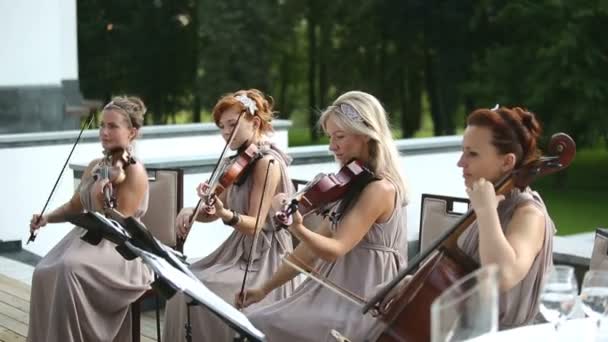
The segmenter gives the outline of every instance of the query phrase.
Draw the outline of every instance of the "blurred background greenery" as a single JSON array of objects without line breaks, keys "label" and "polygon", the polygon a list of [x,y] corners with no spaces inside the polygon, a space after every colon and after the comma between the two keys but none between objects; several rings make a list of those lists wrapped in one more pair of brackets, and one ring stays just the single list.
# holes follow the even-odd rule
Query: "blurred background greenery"
[{"label": "blurred background greenery", "polygon": [[507,106],[523,106],[538,114],[544,123],[546,135],[558,131],[568,132],[576,141],[580,152],[568,171],[539,181],[538,185],[562,234],[590,230],[598,226],[608,226],[608,152],[608,120],[604,112],[608,104],[608,40],[601,38],[601,32],[608,32],[608,1],[520,0],[263,0],[251,1],[229,0],[78,0],[79,73],[82,92],[86,98],[109,100],[112,95],[127,93],[141,96],[149,107],[148,124],[180,123],[209,121],[209,110],[222,94],[244,88],[257,88],[272,96],[279,117],[293,120],[288,139],[291,146],[326,143],[314,128],[319,112],[342,92],[354,89],[367,91],[378,97],[388,110],[396,138],[457,134],[461,132],[466,114],[475,107],[490,107],[497,103]]}]

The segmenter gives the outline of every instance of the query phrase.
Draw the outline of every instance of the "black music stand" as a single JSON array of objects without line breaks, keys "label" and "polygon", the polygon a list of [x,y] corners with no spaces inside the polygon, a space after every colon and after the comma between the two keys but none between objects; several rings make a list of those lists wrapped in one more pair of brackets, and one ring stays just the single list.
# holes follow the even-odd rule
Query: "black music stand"
[{"label": "black music stand", "polygon": [[85,211],[85,212],[66,216],[66,220],[71,223],[87,230],[81,237],[81,239],[93,245],[98,245],[102,239],[105,239],[112,242],[117,245],[116,249],[126,260],[132,260],[137,257],[129,250],[124,247],[124,242],[128,240],[131,236],[128,232],[120,223],[115,220],[107,218],[101,214],[96,212],[91,212]]},{"label": "black music stand", "polygon": [[164,285],[173,289],[173,292],[179,291],[190,297],[193,301],[187,305],[197,304],[205,307],[242,336],[246,337],[250,341],[258,341],[262,342],[266,340],[264,334],[253,326],[244,314],[207,288],[201,281],[173,266],[170,262],[159,256],[138,247],[131,243],[131,241],[127,241],[123,244],[134,254],[140,257],[156,274],[158,278]]}]

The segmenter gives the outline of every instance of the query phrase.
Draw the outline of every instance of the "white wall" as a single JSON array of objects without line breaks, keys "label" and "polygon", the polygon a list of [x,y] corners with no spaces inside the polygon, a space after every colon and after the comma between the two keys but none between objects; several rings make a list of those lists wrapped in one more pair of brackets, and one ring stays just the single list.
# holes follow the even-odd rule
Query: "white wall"
[{"label": "white wall", "polygon": [[[0,170],[0,179],[4,179],[2,203],[0,207],[0,240],[23,240],[24,246],[29,236],[29,222],[32,215],[41,211],[65,160],[72,147],[67,144],[10,148],[0,148],[0,159],[4,162]],[[218,134],[212,135],[186,136],[139,140],[136,148],[138,156],[142,159],[166,159],[189,156],[218,155],[223,147],[223,141]],[[71,226],[67,224],[53,224],[43,229],[34,242],[24,247],[36,254],[43,255],[67,233]],[[73,171],[67,167],[47,210],[52,210],[68,200],[74,192],[74,182]],[[71,164],[86,164],[93,159],[101,156],[101,145],[97,142],[78,144],[70,161]],[[273,139],[280,147],[287,148],[287,130],[280,130],[274,134]],[[201,181],[195,174],[186,178]]]},{"label": "white wall", "polygon": [[74,80],[78,79],[78,55],[77,32],[77,7],[76,0],[59,0],[60,5],[61,21],[60,35],[61,41],[60,49],[61,55],[61,78],[65,80]]},{"label": "white wall", "polygon": [[[449,196],[466,197],[466,194],[461,172],[456,165],[460,152],[447,152],[423,155],[403,156],[400,159],[402,169],[409,179],[409,192],[410,200],[407,210],[408,216],[407,220],[408,240],[418,240],[418,227],[420,223],[420,198],[423,193],[439,194]],[[200,258],[210,253],[226,239],[232,230],[219,221],[209,223],[196,223],[193,228],[184,247],[184,251],[188,258]],[[332,162],[289,166],[289,175],[293,178],[310,180],[319,172],[331,173],[339,171],[337,164]],[[209,174],[189,174],[184,177],[184,207],[194,207],[198,200],[195,189],[198,184],[208,178]]]},{"label": "white wall", "polygon": [[[0,4],[0,41],[3,45],[0,49],[0,86],[55,85],[60,84],[62,77],[62,63],[71,63],[74,59],[69,59],[64,62],[61,50],[63,46],[62,41],[62,21],[67,18],[61,13],[62,9],[67,10],[75,9],[76,0],[24,0],[16,1],[2,0]],[[65,6],[61,6],[60,2],[65,2]],[[71,29],[75,29],[75,21]],[[75,20],[75,11],[72,19]]]},{"label": "white wall", "polygon": [[[3,183],[4,189],[3,204],[0,208],[0,240],[21,240],[25,243],[29,235],[28,226],[32,214],[40,212],[71,146],[66,144],[57,145],[0,149],[0,159],[8,165],[0,169],[0,179],[7,180]],[[421,154],[400,157],[401,167],[409,181],[410,201],[408,208],[408,238],[415,239],[418,235],[418,231],[421,193],[432,193],[462,197],[466,196],[460,170],[455,165],[460,152],[447,152],[443,153]],[[138,154],[142,159],[167,160],[190,156],[217,155],[223,146],[221,139],[218,135],[206,135],[195,137],[191,136],[143,139],[138,142]],[[197,223],[189,237],[185,249],[186,254],[192,258],[205,256],[214,249],[230,234],[231,230],[219,222],[208,224]],[[38,255],[45,255],[71,228],[71,224],[53,224],[42,229],[36,241],[24,248]],[[334,162],[289,166],[290,177],[301,179],[310,179],[319,172],[336,172],[339,168]],[[72,169],[67,168],[49,205],[49,211],[67,201],[74,192],[74,181]],[[198,199],[194,190],[196,185],[208,178],[208,173],[186,174],[184,181],[184,206],[194,206]],[[101,149],[97,142],[78,144],[70,163],[77,164],[85,164],[93,158],[100,155]],[[287,148],[287,130],[277,131],[273,139],[280,147]]]},{"label": "white wall", "polygon": [[[460,152],[448,152],[424,155],[402,156],[400,160],[402,169],[409,179],[409,188],[410,202],[407,208],[408,215],[407,219],[408,239],[418,239],[418,233],[420,210],[420,198],[422,193],[440,194],[449,196],[466,197],[465,189],[461,173],[456,164]],[[218,221],[211,223],[196,223],[191,232],[186,243],[184,251],[189,258],[197,258],[205,256],[217,248],[231,232],[231,228]],[[289,173],[292,178],[303,179],[310,179],[319,172],[331,173],[339,171],[337,164],[332,162],[290,166]],[[207,179],[209,174],[188,174],[184,180],[184,206],[194,207],[198,200],[195,191],[196,186],[202,181]]]}]

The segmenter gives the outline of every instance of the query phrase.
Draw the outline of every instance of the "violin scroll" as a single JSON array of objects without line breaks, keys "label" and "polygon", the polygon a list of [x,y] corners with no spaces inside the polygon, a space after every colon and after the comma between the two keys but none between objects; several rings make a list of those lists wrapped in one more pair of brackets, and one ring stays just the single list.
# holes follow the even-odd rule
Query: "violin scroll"
[{"label": "violin scroll", "polygon": [[576,154],[576,145],[573,139],[568,135],[564,133],[556,133],[551,137],[547,151],[547,156],[542,156],[523,165],[512,173],[512,178],[515,186],[521,189],[523,189],[533,182],[536,178],[554,173],[567,168],[573,160]]},{"label": "violin scroll", "polygon": [[548,147],[548,151],[549,155],[559,156],[559,161],[562,167],[565,168],[569,166],[573,160],[576,154],[576,145],[573,139],[568,135],[564,133],[555,133],[551,138]]}]

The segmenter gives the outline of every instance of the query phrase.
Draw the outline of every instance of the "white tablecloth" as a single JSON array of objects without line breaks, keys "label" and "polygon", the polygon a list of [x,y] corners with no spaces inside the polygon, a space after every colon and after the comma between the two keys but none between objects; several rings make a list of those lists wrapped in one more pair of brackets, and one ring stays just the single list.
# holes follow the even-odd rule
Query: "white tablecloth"
[{"label": "white tablecloth", "polygon": [[547,323],[543,324],[531,325],[513,329],[505,330],[496,333],[488,334],[474,339],[468,340],[477,342],[512,341],[520,342],[529,341],[539,342],[560,341],[574,341],[578,342],[587,341],[608,341],[608,322],[603,322],[602,326],[598,334],[596,334],[595,321],[588,318],[580,318],[566,321],[559,329],[559,337],[556,333],[552,324]]}]

